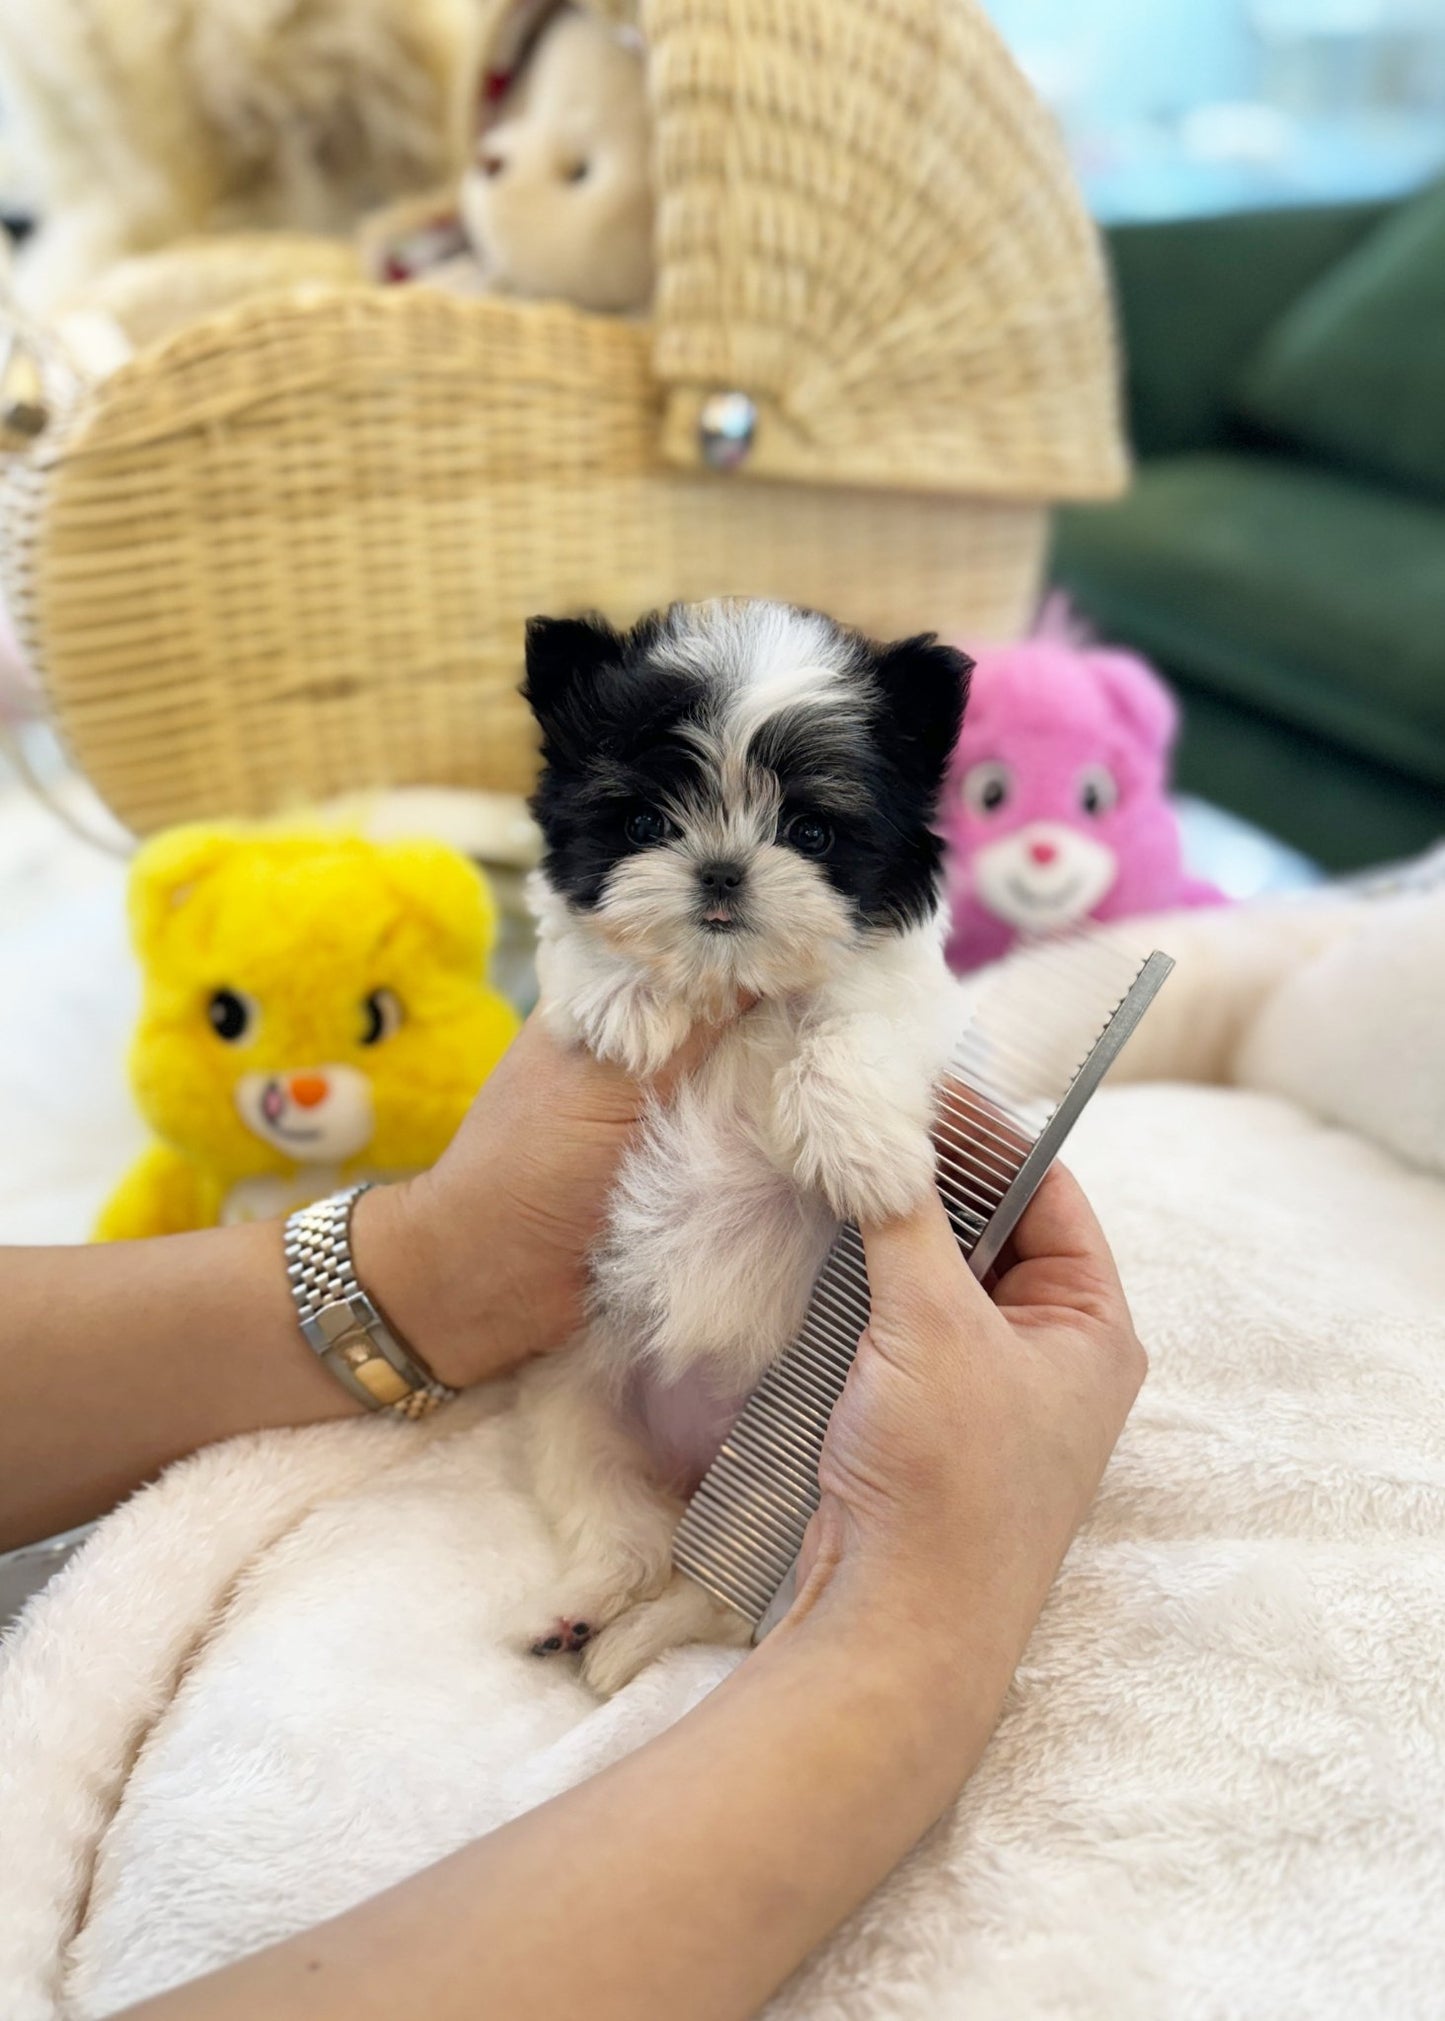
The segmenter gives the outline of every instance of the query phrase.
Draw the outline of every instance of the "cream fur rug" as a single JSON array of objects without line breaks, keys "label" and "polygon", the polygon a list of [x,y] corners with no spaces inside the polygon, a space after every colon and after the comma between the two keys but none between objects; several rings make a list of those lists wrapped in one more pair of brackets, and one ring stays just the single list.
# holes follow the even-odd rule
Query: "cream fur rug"
[{"label": "cream fur rug", "polygon": [[[1142,1085],[1107,1091],[1084,1122],[1073,1157],[1114,1241],[1154,1370],[1097,1503],[1038,1628],[994,1744],[955,1813],[774,2003],[786,2021],[1123,2021],[1440,2016],[1445,1998],[1445,895],[1170,921],[1158,937],[1186,957],[1139,1067],[1248,1082],[1247,1087]],[[503,1391],[424,1427],[349,1426],[235,1442],[187,1461],[109,1520],[24,1619],[0,1678],[0,2010],[12,2021],[100,2014],[338,1909],[586,1774],[681,1714],[728,1666],[720,1652],[684,1651],[599,1708],[570,1674],[510,1651],[549,1577],[550,1547],[529,1506]]]}]

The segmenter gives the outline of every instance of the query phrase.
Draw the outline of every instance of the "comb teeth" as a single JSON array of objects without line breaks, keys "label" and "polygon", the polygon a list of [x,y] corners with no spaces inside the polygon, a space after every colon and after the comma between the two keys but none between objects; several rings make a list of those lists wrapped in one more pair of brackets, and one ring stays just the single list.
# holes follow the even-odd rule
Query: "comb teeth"
[{"label": "comb teeth", "polygon": [[[938,1096],[938,1187],[961,1251],[980,1278],[993,1263],[1087,1100],[1170,972],[1171,958],[1157,952],[1144,959],[1107,942],[1076,939],[1037,947],[991,975],[958,1042]],[[690,1502],[674,1539],[673,1564],[717,1598],[758,1624],[792,1567],[819,1499],[817,1469],[826,1430],[870,1313],[862,1238],[854,1224],[844,1225],[823,1264],[799,1335],[759,1382]]]}]

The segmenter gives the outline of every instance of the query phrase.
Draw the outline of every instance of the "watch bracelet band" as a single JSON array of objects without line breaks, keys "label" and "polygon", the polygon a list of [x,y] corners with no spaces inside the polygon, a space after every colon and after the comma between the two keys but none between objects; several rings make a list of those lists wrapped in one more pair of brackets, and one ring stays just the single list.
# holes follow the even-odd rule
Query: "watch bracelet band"
[{"label": "watch bracelet band", "polygon": [[285,1222],[283,1242],[287,1271],[302,1334],[319,1359],[352,1395],[372,1411],[385,1410],[407,1419],[420,1418],[458,1393],[437,1379],[416,1354],[399,1339],[357,1279],[351,1251],[350,1226],[355,1203],[371,1183],[362,1182],[292,1213]]}]

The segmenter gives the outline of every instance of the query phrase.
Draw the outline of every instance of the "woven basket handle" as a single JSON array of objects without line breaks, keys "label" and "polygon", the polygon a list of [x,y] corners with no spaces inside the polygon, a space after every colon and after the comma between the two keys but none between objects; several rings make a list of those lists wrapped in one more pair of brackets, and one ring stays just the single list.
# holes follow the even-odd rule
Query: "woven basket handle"
[{"label": "woven basket handle", "polygon": [[8,234],[0,229],[0,454],[22,454],[32,448],[62,409],[68,407],[89,381],[87,375],[57,335],[40,324],[21,303],[15,289],[13,246]]},{"label": "woven basket handle", "polygon": [[[35,448],[55,417],[85,389],[89,379],[53,334],[41,327],[19,301],[14,287],[13,246],[8,234],[0,228],[0,458],[22,456]],[[17,728],[0,711],[0,753],[7,757],[22,784],[60,823],[85,844],[110,854],[128,857],[132,848],[118,831],[109,833],[81,818],[36,770]]]},{"label": "woven basket handle", "polygon": [[135,844],[117,827],[108,830],[98,818],[94,823],[74,809],[36,769],[16,727],[0,712],[0,752],[11,764],[23,788],[37,801],[78,841],[104,854],[127,860],[134,854]]}]

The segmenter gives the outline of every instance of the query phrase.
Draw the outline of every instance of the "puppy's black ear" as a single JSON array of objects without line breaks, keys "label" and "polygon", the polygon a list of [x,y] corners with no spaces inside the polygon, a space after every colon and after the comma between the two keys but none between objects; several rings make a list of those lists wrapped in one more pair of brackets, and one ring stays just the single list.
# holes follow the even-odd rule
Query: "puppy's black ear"
[{"label": "puppy's black ear", "polygon": [[580,686],[592,680],[603,667],[619,662],[626,644],[621,634],[600,617],[591,616],[575,619],[535,616],[527,622],[524,694],[539,722],[545,724],[562,702]]},{"label": "puppy's black ear", "polygon": [[879,742],[917,789],[931,799],[938,793],[962,723],[973,662],[965,653],[939,642],[935,634],[922,634],[878,649],[873,670],[883,701],[878,730]]}]

